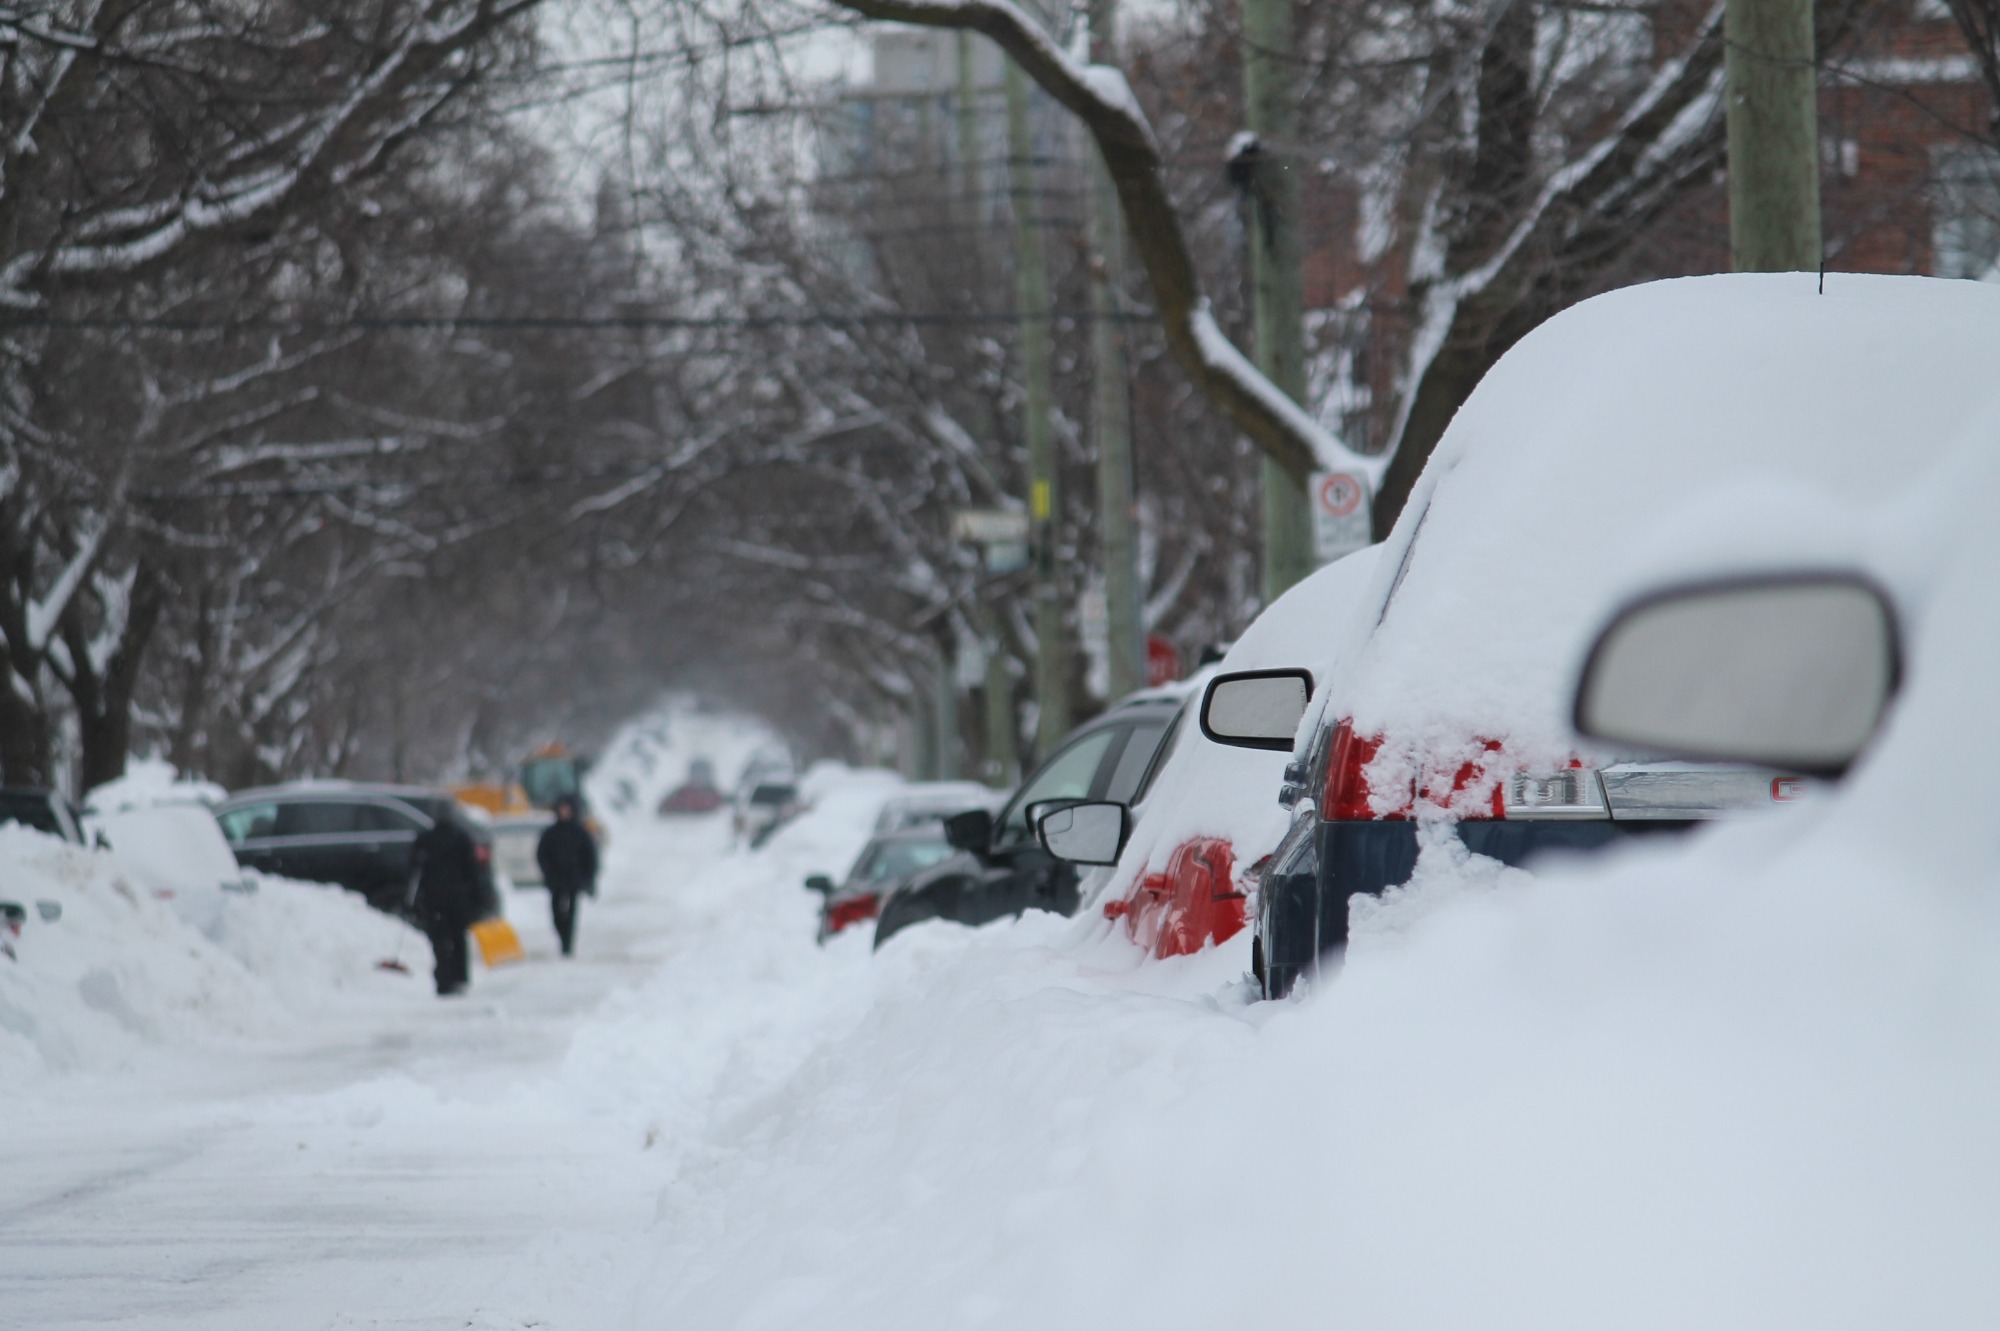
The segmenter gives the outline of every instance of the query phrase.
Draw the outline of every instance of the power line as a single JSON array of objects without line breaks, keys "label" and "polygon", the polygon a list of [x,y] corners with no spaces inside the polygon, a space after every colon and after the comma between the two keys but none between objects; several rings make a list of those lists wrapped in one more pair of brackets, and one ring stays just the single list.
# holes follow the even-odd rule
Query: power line
[{"label": "power line", "polygon": [[[691,331],[781,328],[905,326],[1006,325],[1034,318],[1009,311],[873,312],[810,311],[785,315],[699,316],[608,315],[588,316],[463,316],[441,315],[369,316],[323,319],[244,318],[240,319],[67,317],[12,314],[0,315],[0,329],[45,329],[95,331],[220,332],[466,331],[495,330],[543,331],[629,330]],[[1052,311],[1042,317],[1062,324],[1086,324],[1103,317],[1124,324],[1153,323],[1159,317],[1153,312],[1119,313],[1102,316],[1085,309]]]}]

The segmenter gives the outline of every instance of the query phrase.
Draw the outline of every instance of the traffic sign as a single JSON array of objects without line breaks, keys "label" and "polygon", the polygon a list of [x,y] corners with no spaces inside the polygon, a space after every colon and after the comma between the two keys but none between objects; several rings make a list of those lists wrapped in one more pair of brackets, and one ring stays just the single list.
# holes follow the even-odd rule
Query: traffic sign
[{"label": "traffic sign", "polygon": [[1358,472],[1331,471],[1313,473],[1310,491],[1313,514],[1315,549],[1318,558],[1323,564],[1371,544],[1372,526],[1370,490],[1366,477]]},{"label": "traffic sign", "polygon": [[1180,653],[1169,640],[1157,634],[1148,635],[1146,646],[1147,680],[1149,687],[1160,687],[1181,678],[1183,668]]}]

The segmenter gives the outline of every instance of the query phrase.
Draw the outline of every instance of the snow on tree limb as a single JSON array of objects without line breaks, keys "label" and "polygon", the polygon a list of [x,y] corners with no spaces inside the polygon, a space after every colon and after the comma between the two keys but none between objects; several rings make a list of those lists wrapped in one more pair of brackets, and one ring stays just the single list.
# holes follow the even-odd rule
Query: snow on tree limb
[{"label": "snow on tree limb", "polygon": [[1181,367],[1230,421],[1301,484],[1312,471],[1331,464],[1372,470],[1378,464],[1353,452],[1282,393],[1221,332],[1210,313],[1181,223],[1167,188],[1158,140],[1122,73],[1108,66],[1086,65],[1065,53],[1036,19],[1012,0],[836,0],[842,7],[870,19],[980,32],[1004,50],[1046,93],[1079,118],[1093,138],[1116,189],[1133,248],[1151,284],[1164,338]]}]

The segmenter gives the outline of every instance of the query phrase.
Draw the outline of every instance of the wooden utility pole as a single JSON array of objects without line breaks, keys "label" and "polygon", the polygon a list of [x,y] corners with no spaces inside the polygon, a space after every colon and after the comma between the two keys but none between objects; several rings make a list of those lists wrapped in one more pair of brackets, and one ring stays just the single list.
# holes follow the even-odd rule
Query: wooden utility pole
[{"label": "wooden utility pole", "polygon": [[[1242,0],[1246,125],[1255,139],[1232,164],[1248,187],[1251,217],[1250,248],[1257,366],[1284,393],[1303,406],[1306,394],[1303,342],[1303,272],[1299,184],[1295,158],[1298,133],[1297,102],[1293,72],[1297,26],[1295,0]],[[1264,509],[1263,595],[1267,604],[1316,568],[1309,501],[1303,482],[1266,456],[1262,469]]]},{"label": "wooden utility pole", "polygon": [[971,217],[975,222],[982,217],[978,93],[975,59],[974,34],[962,28],[956,32],[957,88],[956,110],[957,124],[957,147],[962,188]]},{"label": "wooden utility pole", "polygon": [[1732,266],[1740,272],[1815,271],[1822,263],[1813,0],[1725,0],[1728,171]]},{"label": "wooden utility pole", "polygon": [[950,636],[942,633],[940,654],[934,679],[933,756],[932,775],[939,780],[952,780],[959,776],[960,726],[958,708],[958,694],[955,675],[955,656]]},{"label": "wooden utility pole", "polygon": [[1069,664],[1063,612],[1056,579],[1056,548],[1061,510],[1056,461],[1051,426],[1050,324],[1044,251],[1040,225],[1028,78],[1015,61],[1008,61],[1005,76],[1013,224],[1016,255],[1016,294],[1022,353],[1025,400],[1024,434],[1028,445],[1030,541],[1034,569],[1033,624],[1037,640],[1034,692],[1038,707],[1036,756],[1047,756],[1070,727],[1068,692]]},{"label": "wooden utility pole", "polygon": [[[1114,186],[1098,152],[1086,149],[1090,175],[1090,211],[1093,396],[1092,426],[1097,458],[1098,509],[1106,605],[1110,696],[1118,698],[1145,685],[1144,634],[1137,563],[1137,535],[1130,413],[1129,372],[1120,304],[1125,282],[1124,228]],[[1117,67],[1117,0],[1092,0],[1089,12],[1092,62]]]},{"label": "wooden utility pole", "polygon": [[[1011,789],[1018,767],[1011,662],[997,610],[990,604],[980,607],[976,620],[985,654],[984,758],[983,779],[996,789]],[[980,114],[974,33],[962,29],[956,32],[957,86],[957,147],[962,191],[968,224],[982,234],[986,211],[982,191]],[[991,437],[992,422],[980,404],[981,437]]]}]

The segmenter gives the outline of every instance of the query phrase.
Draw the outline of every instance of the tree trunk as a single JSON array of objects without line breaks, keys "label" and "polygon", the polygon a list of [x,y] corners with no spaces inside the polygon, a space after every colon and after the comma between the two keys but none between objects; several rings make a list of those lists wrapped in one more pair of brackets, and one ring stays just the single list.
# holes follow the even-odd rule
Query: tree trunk
[{"label": "tree trunk", "polygon": [[1739,272],[1815,271],[1822,263],[1813,0],[1728,0],[1726,12],[1728,176],[1732,265]]}]

